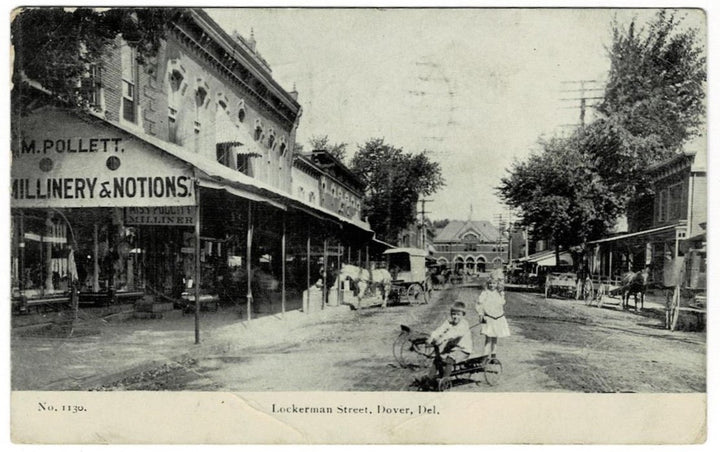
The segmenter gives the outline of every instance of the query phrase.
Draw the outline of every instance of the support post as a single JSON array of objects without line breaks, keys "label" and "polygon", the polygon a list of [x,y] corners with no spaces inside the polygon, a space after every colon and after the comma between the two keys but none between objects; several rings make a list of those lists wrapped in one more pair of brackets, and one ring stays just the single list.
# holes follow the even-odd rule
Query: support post
[{"label": "support post", "polygon": [[337,277],[335,281],[336,286],[337,290],[336,291],[336,295],[337,305],[339,306],[341,302],[341,290],[342,290],[340,278],[341,270],[341,254],[344,248],[339,241],[338,243],[337,248]]},{"label": "support post", "polygon": [[195,268],[194,283],[195,305],[195,344],[200,344],[200,300],[201,262],[201,242],[200,238],[201,230],[200,199],[200,189],[199,184],[196,180],[195,186],[196,206],[194,231],[195,239]]},{"label": "support post", "polygon": [[306,289],[307,297],[303,300],[304,304],[304,311],[306,314],[309,313],[310,305],[310,296],[311,276],[310,272],[311,270],[311,266],[310,262],[311,256],[311,243],[310,232],[308,228],[308,232],[306,246],[306,254],[307,258],[306,263],[306,274],[307,278],[306,285]]},{"label": "support post", "polygon": [[98,253],[99,255],[98,232],[98,225],[96,221],[93,224],[93,268],[92,291],[95,292],[99,292],[99,260]]},{"label": "support post", "polygon": [[323,238],[323,272],[322,279],[323,277],[322,292],[322,300],[321,309],[324,309],[326,303],[328,299],[327,275],[328,265],[328,242],[327,238]]},{"label": "support post", "polygon": [[24,217],[24,211],[20,209],[19,234],[20,232],[19,245],[19,255],[18,270],[19,282],[18,284],[21,294],[24,295],[25,283],[25,240]]},{"label": "support post", "polygon": [[281,283],[281,314],[284,319],[286,304],[286,214],[283,212],[282,227],[281,252],[281,258],[282,262],[281,266],[282,270]]},{"label": "support post", "polygon": [[252,202],[248,200],[248,219],[247,230],[246,253],[247,281],[247,318],[249,322],[251,320],[253,297],[251,285],[252,283],[252,272],[251,268],[252,262],[252,252],[253,230],[252,207]]}]

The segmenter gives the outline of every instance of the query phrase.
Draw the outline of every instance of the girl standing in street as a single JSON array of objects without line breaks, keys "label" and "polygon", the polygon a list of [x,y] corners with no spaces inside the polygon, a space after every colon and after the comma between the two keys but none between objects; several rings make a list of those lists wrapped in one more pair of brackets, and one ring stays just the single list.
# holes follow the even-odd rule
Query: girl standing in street
[{"label": "girl standing in street", "polygon": [[504,295],[501,291],[497,280],[491,277],[486,284],[486,288],[479,296],[475,307],[480,317],[481,325],[481,333],[486,337],[483,355],[488,358],[495,357],[497,338],[510,336],[510,330],[504,312],[505,299]]}]

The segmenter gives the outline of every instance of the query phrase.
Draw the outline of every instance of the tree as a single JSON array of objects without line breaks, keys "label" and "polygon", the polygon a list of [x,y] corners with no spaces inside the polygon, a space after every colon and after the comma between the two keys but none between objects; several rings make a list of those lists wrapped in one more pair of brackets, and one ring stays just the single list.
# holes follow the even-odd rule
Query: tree
[{"label": "tree", "polygon": [[686,141],[701,132],[704,121],[705,108],[706,60],[698,36],[698,30],[683,28],[681,19],[673,12],[661,9],[645,28],[641,30],[634,19],[626,29],[616,22],[613,25],[613,42],[608,50],[611,64],[604,99],[598,107],[600,118],[585,129],[583,150],[597,158],[600,174],[619,198],[624,198],[628,206],[629,220],[637,222],[642,217],[650,217],[643,210],[650,209],[649,197],[652,193],[645,170],[649,165],[667,159],[676,153]]},{"label": "tree", "polygon": [[87,73],[89,64],[99,61],[103,53],[119,34],[131,46],[137,49],[138,61],[142,63],[155,56],[165,35],[166,24],[182,11],[174,8],[115,8],[102,11],[86,8],[67,9],[63,8],[26,8],[18,12],[11,24],[11,38],[14,49],[14,62],[13,82],[16,87],[23,83],[23,76],[41,85],[44,89],[63,101],[78,105],[82,104],[82,84],[78,82]]},{"label": "tree", "polygon": [[344,142],[340,143],[330,144],[329,139],[327,135],[321,137],[317,136],[314,136],[309,139],[309,143],[313,151],[314,150],[324,150],[328,152],[341,162],[345,163],[344,162],[347,155],[347,146],[348,144]]},{"label": "tree", "polygon": [[542,143],[542,152],[534,155],[524,162],[515,163],[498,188],[499,196],[511,206],[519,209],[523,225],[530,227],[538,237],[552,238],[558,248],[581,247],[586,241],[603,237],[621,213],[627,213],[629,222],[639,228],[649,226],[639,222],[639,218],[649,218],[651,188],[646,171],[649,166],[673,156],[688,139],[700,132],[704,122],[705,74],[704,51],[698,42],[697,30],[683,29],[675,14],[662,9],[649,23],[647,30],[639,30],[634,19],[626,29],[617,23],[613,23],[613,43],[609,49],[610,70],[604,98],[598,108],[599,118],[587,126],[579,129],[569,138],[555,138]]},{"label": "tree", "polygon": [[533,155],[525,162],[515,162],[507,177],[502,178],[498,191],[499,196],[510,206],[517,209],[521,212],[520,224],[533,230],[536,236],[551,238],[555,244],[557,255],[560,248],[568,249],[575,246],[582,246],[586,241],[602,237],[614,223],[622,209],[622,205],[599,176],[594,160],[580,150],[578,136],[568,138],[555,138],[541,142],[541,152]]},{"label": "tree", "polygon": [[430,160],[426,152],[415,154],[408,154],[401,149],[385,143],[383,139],[371,139],[358,149],[351,162],[351,170],[368,181],[364,204],[364,212],[377,235],[383,240],[394,243],[402,230],[415,222],[416,206],[420,196],[428,196],[444,185],[440,165]]}]

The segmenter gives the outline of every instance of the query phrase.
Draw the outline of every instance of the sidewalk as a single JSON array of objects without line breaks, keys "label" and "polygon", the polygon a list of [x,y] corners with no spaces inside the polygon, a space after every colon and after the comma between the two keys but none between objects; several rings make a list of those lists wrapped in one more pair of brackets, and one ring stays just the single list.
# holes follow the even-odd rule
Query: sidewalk
[{"label": "sidewalk", "polygon": [[72,336],[51,334],[46,326],[34,327],[14,327],[11,336],[12,390],[76,390],[97,387],[109,382],[118,380],[129,374],[196,356],[204,356],[228,346],[264,346],[287,338],[288,331],[347,316],[351,313],[348,306],[330,307],[308,314],[298,311],[287,311],[284,316],[278,314],[255,318],[249,322],[240,318],[237,307],[231,306],[212,312],[202,312],[200,318],[200,344],[195,344],[195,320],[193,315],[185,315],[175,310],[163,319],[125,319],[118,315],[101,318],[90,317],[82,318]]}]

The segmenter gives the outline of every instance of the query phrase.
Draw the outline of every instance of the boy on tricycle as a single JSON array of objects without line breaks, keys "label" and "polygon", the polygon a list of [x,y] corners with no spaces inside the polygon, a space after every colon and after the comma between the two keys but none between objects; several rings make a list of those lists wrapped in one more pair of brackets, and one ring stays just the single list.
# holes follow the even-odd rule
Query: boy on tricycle
[{"label": "boy on tricycle", "polygon": [[436,346],[438,351],[434,360],[433,366],[430,371],[429,378],[433,380],[440,378],[445,378],[450,376],[454,365],[467,359],[472,352],[472,347],[473,343],[469,325],[465,318],[466,312],[466,308],[463,302],[457,301],[451,306],[449,318],[433,332],[427,340],[428,344]]}]

